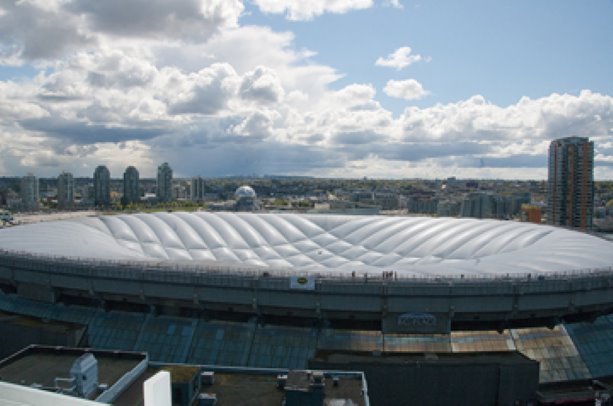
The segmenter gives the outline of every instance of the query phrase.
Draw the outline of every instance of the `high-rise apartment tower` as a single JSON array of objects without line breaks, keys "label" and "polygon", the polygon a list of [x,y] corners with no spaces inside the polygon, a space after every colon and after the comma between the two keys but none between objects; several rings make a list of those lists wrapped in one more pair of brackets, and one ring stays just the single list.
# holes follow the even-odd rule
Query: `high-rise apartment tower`
[{"label": "high-rise apartment tower", "polygon": [[58,208],[62,210],[68,210],[73,208],[74,202],[74,182],[73,175],[68,172],[63,172],[58,176],[57,187],[57,196]]},{"label": "high-rise apartment tower", "polygon": [[157,188],[156,195],[159,201],[164,202],[173,201],[172,184],[173,172],[171,168],[168,163],[164,163],[158,167],[157,178]]},{"label": "high-rise apartment tower", "polygon": [[590,230],[592,226],[593,202],[593,178],[594,156],[594,144],[588,138],[580,137],[568,137],[552,141],[549,148],[548,187],[547,200],[547,220],[549,224],[558,225],[586,230]]},{"label": "high-rise apartment tower", "polygon": [[191,179],[190,197],[192,201],[202,201],[204,198],[204,180],[201,176],[196,176]]},{"label": "high-rise apartment tower", "polygon": [[123,180],[123,197],[122,202],[126,205],[131,203],[135,203],[140,201],[139,174],[138,170],[134,166],[130,166],[124,171]]},{"label": "high-rise apartment tower", "polygon": [[96,207],[109,207],[111,203],[110,190],[110,173],[109,169],[105,166],[100,165],[96,168],[94,172],[93,178],[94,182],[94,203]]},{"label": "high-rise apartment tower", "polygon": [[23,209],[29,211],[38,209],[39,205],[39,182],[37,177],[30,173],[22,178],[20,183],[22,204],[23,204]]}]

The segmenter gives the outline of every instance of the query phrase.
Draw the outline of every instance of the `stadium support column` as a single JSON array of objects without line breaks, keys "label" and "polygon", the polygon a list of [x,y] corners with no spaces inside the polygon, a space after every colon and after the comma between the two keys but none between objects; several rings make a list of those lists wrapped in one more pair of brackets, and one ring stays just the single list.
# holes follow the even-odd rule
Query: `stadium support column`
[{"label": "stadium support column", "polygon": [[[383,279],[381,289],[382,287],[381,298],[381,328],[383,331],[383,321],[387,317],[388,313],[388,298],[387,300],[388,292],[387,285],[385,279],[384,281]],[[383,341],[383,346],[384,350],[385,348],[385,341]],[[385,335],[383,333],[383,340],[384,340]]]},{"label": "stadium support column", "polygon": [[388,296],[387,289],[387,285],[385,281],[383,281],[382,284],[382,309],[381,307],[382,318],[386,318],[388,311],[387,294]]},{"label": "stadium support column", "polygon": [[321,297],[322,283],[320,279],[316,279],[315,282],[316,307],[315,310],[317,317],[317,322],[320,327],[325,328],[330,327],[330,321],[326,317],[324,312],[321,307],[322,298]]},{"label": "stadium support column", "polygon": [[260,280],[261,276],[257,275],[252,281],[252,309],[259,323],[261,321],[262,317],[259,305],[259,300]]}]

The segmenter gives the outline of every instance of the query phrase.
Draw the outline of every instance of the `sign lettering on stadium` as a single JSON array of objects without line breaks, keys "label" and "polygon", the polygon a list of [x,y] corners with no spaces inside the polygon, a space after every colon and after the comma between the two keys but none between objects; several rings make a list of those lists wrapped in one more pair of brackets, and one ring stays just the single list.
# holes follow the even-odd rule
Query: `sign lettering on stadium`
[{"label": "sign lettering on stadium", "polygon": [[315,290],[315,277],[309,276],[290,276],[290,289],[311,290]]},{"label": "sign lettering on stadium", "polygon": [[398,316],[397,322],[399,326],[410,327],[416,327],[435,326],[437,323],[437,317],[429,313],[405,313]]}]

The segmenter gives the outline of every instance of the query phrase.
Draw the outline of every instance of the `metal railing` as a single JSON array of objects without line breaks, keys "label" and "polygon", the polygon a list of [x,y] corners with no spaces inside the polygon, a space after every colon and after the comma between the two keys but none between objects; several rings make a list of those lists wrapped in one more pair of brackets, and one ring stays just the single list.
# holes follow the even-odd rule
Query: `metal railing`
[{"label": "metal railing", "polygon": [[392,269],[368,270],[357,270],[295,269],[287,267],[265,267],[217,262],[173,261],[146,261],[108,260],[36,254],[25,252],[0,249],[0,267],[26,269],[51,273],[70,274],[138,280],[152,280],[162,282],[191,283],[200,282],[214,282],[218,284],[236,285],[237,277],[246,281],[268,281],[283,280],[300,275],[314,278],[321,283],[366,284],[402,285],[413,284],[437,284],[448,285],[532,282],[569,282],[601,278],[613,280],[613,267],[579,269],[568,271],[537,273],[531,272],[503,274],[463,274],[451,273],[442,275],[438,274],[408,274]]}]

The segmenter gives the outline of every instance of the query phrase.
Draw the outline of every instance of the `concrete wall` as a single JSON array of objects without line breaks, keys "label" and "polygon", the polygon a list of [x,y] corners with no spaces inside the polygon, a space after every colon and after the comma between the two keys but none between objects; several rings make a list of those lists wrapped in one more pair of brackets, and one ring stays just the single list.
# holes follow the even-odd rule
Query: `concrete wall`
[{"label": "concrete wall", "polygon": [[[505,322],[505,327],[551,323],[568,316],[578,319],[593,318],[595,314],[613,311],[613,273],[607,272],[584,275],[539,278],[487,279],[417,279],[413,280],[349,279],[313,277],[315,281],[309,289],[292,289],[290,277],[274,276],[243,271],[230,272],[230,267],[214,266],[206,269],[159,267],[106,263],[85,264],[61,259],[50,260],[0,255],[0,283],[16,286],[18,294],[28,299],[52,302],[63,292],[72,292],[102,300],[118,296],[129,301],[167,306],[182,306],[225,311],[238,311],[258,314],[285,315],[290,312],[316,319],[341,319],[352,318],[382,322],[383,330],[389,332],[419,333],[448,332],[454,322],[468,323]],[[435,324],[406,323],[407,315],[424,314],[436,320]]]}]

